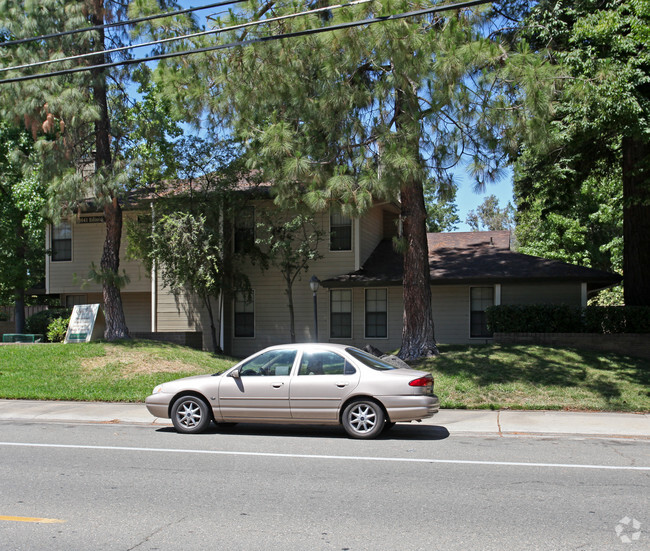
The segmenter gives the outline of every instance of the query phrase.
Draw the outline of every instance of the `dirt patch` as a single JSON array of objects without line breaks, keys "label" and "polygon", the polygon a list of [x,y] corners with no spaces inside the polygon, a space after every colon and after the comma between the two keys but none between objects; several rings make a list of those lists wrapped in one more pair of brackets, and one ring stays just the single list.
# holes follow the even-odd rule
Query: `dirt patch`
[{"label": "dirt patch", "polygon": [[131,349],[125,350],[124,348],[107,345],[105,348],[105,355],[101,357],[96,357],[84,359],[81,363],[84,370],[90,372],[104,368],[109,365],[119,365],[122,376],[126,378],[134,375],[149,374],[165,372],[173,373],[193,370],[196,367],[178,360],[165,360],[154,357],[150,354]]}]

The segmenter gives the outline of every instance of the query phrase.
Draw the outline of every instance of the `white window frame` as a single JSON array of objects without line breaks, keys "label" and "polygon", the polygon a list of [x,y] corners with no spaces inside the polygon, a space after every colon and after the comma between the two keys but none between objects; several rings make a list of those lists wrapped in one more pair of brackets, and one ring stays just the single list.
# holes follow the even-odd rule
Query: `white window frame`
[{"label": "white window frame", "polygon": [[[50,227],[50,261],[58,263],[69,262],[73,262],[73,237],[74,233],[72,221],[68,220],[63,220],[58,224],[52,224]],[[54,259],[54,245],[56,228],[63,224],[67,224],[70,229],[70,257],[67,259]]]},{"label": "white window frame", "polygon": [[[335,253],[341,253],[350,252],[353,250],[354,238],[354,229],[353,218],[345,215],[338,211],[330,211],[329,218],[329,234],[328,243],[329,251]],[[343,219],[347,219],[349,222],[350,233],[349,248],[341,249],[332,249],[332,236],[333,228],[338,227],[347,227],[341,224],[334,226],[333,221],[333,217],[337,216]]]},{"label": "white window frame", "polygon": [[[388,311],[389,310],[388,303],[388,288],[368,288],[364,290],[364,339],[383,340],[388,339],[388,328],[389,324],[388,322],[389,318]],[[384,291],[385,295],[385,310],[384,312],[386,316],[385,323],[385,336],[369,336],[368,333],[368,318],[367,320],[368,313],[380,313],[380,311],[376,311],[368,312],[368,291]]]},{"label": "white window frame", "polygon": [[[354,298],[352,289],[340,289],[330,289],[329,298],[329,306],[330,316],[329,331],[331,339],[341,339],[350,340],[353,338],[354,330],[354,320],[353,316],[354,308]],[[334,336],[332,333],[334,314],[349,314],[350,324],[350,332],[349,336]],[[348,292],[350,298],[349,302],[350,308],[350,312],[335,312],[332,307],[334,295],[334,293],[340,293],[343,292]]]},{"label": "white window frame", "polygon": [[490,289],[492,292],[492,304],[489,305],[492,306],[496,304],[497,290],[494,285],[475,285],[469,287],[469,339],[492,339],[494,335],[472,335],[472,316],[473,312],[485,312],[485,310],[472,310],[472,289]]}]

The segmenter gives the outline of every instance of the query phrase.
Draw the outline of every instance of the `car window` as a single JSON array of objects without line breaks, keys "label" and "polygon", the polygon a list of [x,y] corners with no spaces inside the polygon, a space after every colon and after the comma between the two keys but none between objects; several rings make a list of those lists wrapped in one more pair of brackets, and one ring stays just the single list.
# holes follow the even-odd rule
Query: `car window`
[{"label": "car window", "polygon": [[354,348],[347,348],[346,351],[356,359],[363,363],[365,365],[373,369],[381,371],[386,370],[391,370],[398,369],[400,368],[391,365],[372,355],[358,349]]},{"label": "car window", "polygon": [[342,357],[333,352],[327,351],[316,351],[312,352],[304,352],[302,358],[298,375],[348,375],[353,374],[357,371],[353,366]]},{"label": "car window", "polygon": [[240,376],[244,377],[249,376],[285,376],[289,375],[296,356],[296,350],[271,350],[257,356],[244,364],[240,368]]}]

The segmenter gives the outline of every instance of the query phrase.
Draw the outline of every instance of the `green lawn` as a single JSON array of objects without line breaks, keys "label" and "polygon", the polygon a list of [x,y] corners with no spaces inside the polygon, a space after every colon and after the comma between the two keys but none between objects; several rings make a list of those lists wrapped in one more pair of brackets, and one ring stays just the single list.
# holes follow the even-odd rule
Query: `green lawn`
[{"label": "green lawn", "polygon": [[[441,357],[421,362],[415,367],[433,372],[436,382],[436,391],[444,408],[543,409],[625,411],[650,412],[650,361],[623,356],[537,346],[507,345],[488,345],[484,346],[441,346]],[[64,400],[140,402],[148,395],[156,384],[179,377],[221,371],[233,365],[236,360],[174,345],[147,341],[126,341],[117,343],[9,345],[0,347],[0,398]]]},{"label": "green lawn", "polygon": [[444,407],[455,408],[600,410],[650,412],[650,360],[592,351],[525,345],[487,345],[483,346],[441,346],[441,357],[422,362],[415,367],[434,373],[436,391]]}]

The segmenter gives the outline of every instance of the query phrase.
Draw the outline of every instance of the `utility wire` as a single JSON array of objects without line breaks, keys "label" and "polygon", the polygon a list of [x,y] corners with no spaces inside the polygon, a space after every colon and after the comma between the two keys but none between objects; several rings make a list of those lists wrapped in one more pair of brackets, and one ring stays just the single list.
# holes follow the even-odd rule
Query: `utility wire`
[{"label": "utility wire", "polygon": [[23,65],[0,68],[0,73],[12,70],[19,70],[68,61],[70,61],[92,57],[102,54],[108,54],[157,45],[175,41],[199,37],[214,34],[220,34],[227,31],[237,30],[242,28],[285,20],[307,15],[312,15],[346,7],[364,4],[375,0],[356,0],[351,2],[329,6],[281,16],[243,23],[227,27],[218,28],[186,35],[156,40],[144,43],[129,45],[106,50],[95,51],[77,55],[26,64]]},{"label": "utility wire", "polygon": [[248,0],[229,0],[198,7],[191,8],[145,16],[131,20],[127,20],[81,28],[33,37],[29,37],[2,42],[0,42],[0,47],[10,46],[55,38],[75,34],[92,31],[112,28],[134,24],[192,12],[226,6],[227,5],[241,3]]},{"label": "utility wire", "polygon": [[148,57],[111,62],[89,66],[72,68],[54,72],[34,74],[0,80],[0,85],[25,81],[66,75],[86,71],[111,68],[117,66],[138,64],[151,61],[157,61],[182,56],[215,51],[254,44],[299,37],[352,28],[384,22],[398,20],[465,8],[489,3],[493,0],[469,0],[462,2],[428,8],[381,17],[376,17],[314,29],[310,29],[277,35],[233,42],[219,45],[178,52],[171,52]]}]

